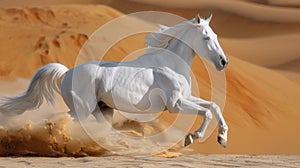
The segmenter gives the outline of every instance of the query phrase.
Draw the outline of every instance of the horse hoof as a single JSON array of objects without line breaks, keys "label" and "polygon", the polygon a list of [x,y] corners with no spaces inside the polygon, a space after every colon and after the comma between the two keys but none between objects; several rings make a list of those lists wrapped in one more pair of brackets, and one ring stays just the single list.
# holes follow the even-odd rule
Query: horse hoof
[{"label": "horse hoof", "polygon": [[185,147],[193,143],[194,141],[193,136],[190,132],[186,137],[185,139],[184,146]]},{"label": "horse hoof", "polygon": [[219,136],[218,135],[218,139],[217,140],[220,145],[224,148],[226,148],[226,140],[225,140]]}]

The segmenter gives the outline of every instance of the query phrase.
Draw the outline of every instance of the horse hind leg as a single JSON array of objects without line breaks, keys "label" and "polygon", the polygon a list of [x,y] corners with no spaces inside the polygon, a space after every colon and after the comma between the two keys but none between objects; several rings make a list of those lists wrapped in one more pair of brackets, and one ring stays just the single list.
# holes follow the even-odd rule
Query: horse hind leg
[{"label": "horse hind leg", "polygon": [[76,121],[80,120],[81,121],[86,120],[91,113],[93,112],[96,107],[97,103],[96,102],[95,95],[91,94],[86,94],[74,93],[76,92],[72,90],[66,91],[62,90],[62,96],[67,106],[69,107],[70,111],[68,112],[71,117]]},{"label": "horse hind leg", "polygon": [[100,101],[97,105],[95,109],[92,113],[93,115],[99,123],[107,122],[112,125],[113,121],[113,113],[114,113],[112,108],[108,107],[104,102]]},{"label": "horse hind leg", "polygon": [[68,90],[67,92],[65,89],[61,89],[61,94],[63,99],[65,103],[68,107],[71,110],[68,113],[72,119],[75,119],[73,120],[78,121],[78,119],[77,115],[75,111],[75,106],[73,101],[73,97],[72,96],[71,91]]}]

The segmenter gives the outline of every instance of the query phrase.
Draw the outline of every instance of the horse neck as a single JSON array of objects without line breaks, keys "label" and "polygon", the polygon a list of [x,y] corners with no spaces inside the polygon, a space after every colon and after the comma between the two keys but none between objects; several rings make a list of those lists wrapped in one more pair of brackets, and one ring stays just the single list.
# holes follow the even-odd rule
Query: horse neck
[{"label": "horse neck", "polygon": [[190,47],[180,40],[176,39],[174,39],[170,41],[170,43],[166,49],[163,49],[163,51],[156,55],[153,55],[153,57],[160,66],[165,66],[182,75],[189,81],[190,81],[190,74],[191,66],[195,56],[194,52]]},{"label": "horse neck", "polygon": [[[129,63],[137,66],[150,67],[167,67],[180,74],[184,76],[188,80],[186,81],[190,81],[190,72],[192,63],[194,59],[195,54],[193,50],[186,44],[181,41],[186,41],[184,40],[185,39],[181,40],[175,38],[170,41],[169,45],[165,48],[158,49],[152,48],[157,51],[153,52],[149,52]],[[148,49],[151,50],[153,49]]]},{"label": "horse neck", "polygon": [[[195,54],[193,50],[186,44],[180,40],[176,39],[173,39],[162,55],[163,55],[163,57],[159,57],[162,59],[164,59],[171,63],[171,64],[175,66],[173,69],[173,70],[178,71],[184,68],[185,69],[189,72],[191,68],[192,63],[194,59]],[[164,54],[166,58],[163,58],[164,56]],[[182,66],[178,66],[181,65],[183,65]],[[181,67],[183,66],[184,64],[184,67]]]}]

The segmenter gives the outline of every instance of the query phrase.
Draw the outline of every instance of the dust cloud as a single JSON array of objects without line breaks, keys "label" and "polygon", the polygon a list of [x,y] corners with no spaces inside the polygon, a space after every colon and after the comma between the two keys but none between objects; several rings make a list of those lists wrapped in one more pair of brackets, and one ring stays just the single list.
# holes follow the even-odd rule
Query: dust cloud
[{"label": "dust cloud", "polygon": [[[129,155],[157,155],[163,157],[168,157],[181,154],[178,150],[183,146],[180,140],[185,135],[178,129],[168,129],[168,124],[165,124],[157,119],[153,121],[143,123],[131,120],[124,120],[120,112],[114,115],[114,122],[113,126],[107,123],[98,123],[92,115],[85,122],[78,122],[73,120],[67,113],[68,109],[59,95],[56,95],[56,105],[52,106],[45,103],[37,110],[29,111],[17,116],[9,117],[2,114],[0,118],[0,156],[72,156],[76,157],[85,156]],[[0,85],[1,97],[15,96],[25,91],[28,85],[29,81],[22,79],[15,81],[1,81]]]}]

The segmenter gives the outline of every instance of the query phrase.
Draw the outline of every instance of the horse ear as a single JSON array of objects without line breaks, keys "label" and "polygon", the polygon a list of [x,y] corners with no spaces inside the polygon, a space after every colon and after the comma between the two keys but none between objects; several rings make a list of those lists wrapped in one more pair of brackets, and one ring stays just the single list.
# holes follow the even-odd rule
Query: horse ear
[{"label": "horse ear", "polygon": [[213,15],[212,14],[205,20],[209,23],[211,20]]},{"label": "horse ear", "polygon": [[196,23],[199,24],[200,24],[201,20],[201,18],[199,14],[199,12],[195,17]]}]

